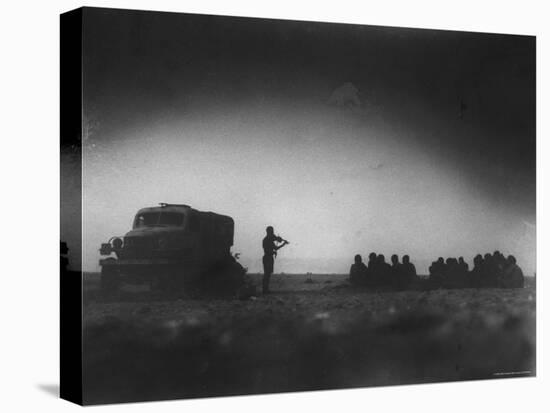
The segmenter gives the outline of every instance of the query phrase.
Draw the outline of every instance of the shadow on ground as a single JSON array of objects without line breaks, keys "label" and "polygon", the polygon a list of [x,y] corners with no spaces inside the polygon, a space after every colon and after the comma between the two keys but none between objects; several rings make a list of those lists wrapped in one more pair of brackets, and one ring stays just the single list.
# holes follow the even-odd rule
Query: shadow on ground
[{"label": "shadow on ground", "polygon": [[59,398],[60,390],[60,388],[58,384],[38,384],[37,387],[45,393],[50,395],[56,398]]}]

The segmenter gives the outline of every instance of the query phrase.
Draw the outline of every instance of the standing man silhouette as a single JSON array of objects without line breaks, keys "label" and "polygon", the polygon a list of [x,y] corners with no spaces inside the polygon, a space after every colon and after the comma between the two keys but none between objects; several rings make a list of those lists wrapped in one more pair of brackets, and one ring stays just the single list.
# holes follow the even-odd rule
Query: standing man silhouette
[{"label": "standing man silhouette", "polygon": [[[274,230],[272,226],[268,226],[266,229],[266,235],[263,240],[262,244],[264,252],[263,261],[264,275],[262,284],[263,294],[269,294],[269,286],[270,278],[273,272],[274,266],[274,259],[277,254],[277,251],[289,242],[278,236],[274,235]],[[276,246],[276,242],[280,244]]]}]

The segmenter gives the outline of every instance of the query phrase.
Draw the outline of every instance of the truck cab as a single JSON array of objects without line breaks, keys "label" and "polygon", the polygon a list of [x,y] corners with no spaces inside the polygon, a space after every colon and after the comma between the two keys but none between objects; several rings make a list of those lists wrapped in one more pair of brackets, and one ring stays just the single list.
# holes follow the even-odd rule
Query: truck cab
[{"label": "truck cab", "polygon": [[115,283],[114,279],[137,283],[146,281],[153,283],[167,277],[174,279],[187,280],[194,279],[214,268],[225,261],[233,259],[230,251],[233,244],[234,222],[231,217],[210,212],[199,211],[187,205],[162,203],[158,206],[143,208],[136,213],[132,223],[132,229],[123,236],[112,237],[108,242],[101,245],[100,254],[107,257],[100,260],[102,271],[102,284]]}]

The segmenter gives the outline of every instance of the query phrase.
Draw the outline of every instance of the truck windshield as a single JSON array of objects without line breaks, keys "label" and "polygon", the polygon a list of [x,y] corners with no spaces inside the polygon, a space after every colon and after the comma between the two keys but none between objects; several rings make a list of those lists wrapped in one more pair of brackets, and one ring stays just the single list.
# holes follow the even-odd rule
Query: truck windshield
[{"label": "truck windshield", "polygon": [[148,227],[157,226],[182,226],[184,218],[184,214],[175,212],[162,212],[149,212],[138,214],[135,219],[134,228]]}]

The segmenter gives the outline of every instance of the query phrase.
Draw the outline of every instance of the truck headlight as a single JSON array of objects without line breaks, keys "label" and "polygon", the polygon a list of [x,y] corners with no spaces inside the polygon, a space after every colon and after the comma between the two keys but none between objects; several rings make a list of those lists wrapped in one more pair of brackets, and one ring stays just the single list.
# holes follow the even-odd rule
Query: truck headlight
[{"label": "truck headlight", "polygon": [[118,250],[122,249],[123,244],[123,240],[120,238],[114,238],[112,241],[112,245],[114,250]]},{"label": "truck headlight", "polygon": [[101,244],[100,253],[102,255],[110,255],[112,251],[112,247],[110,243],[103,243]]}]

